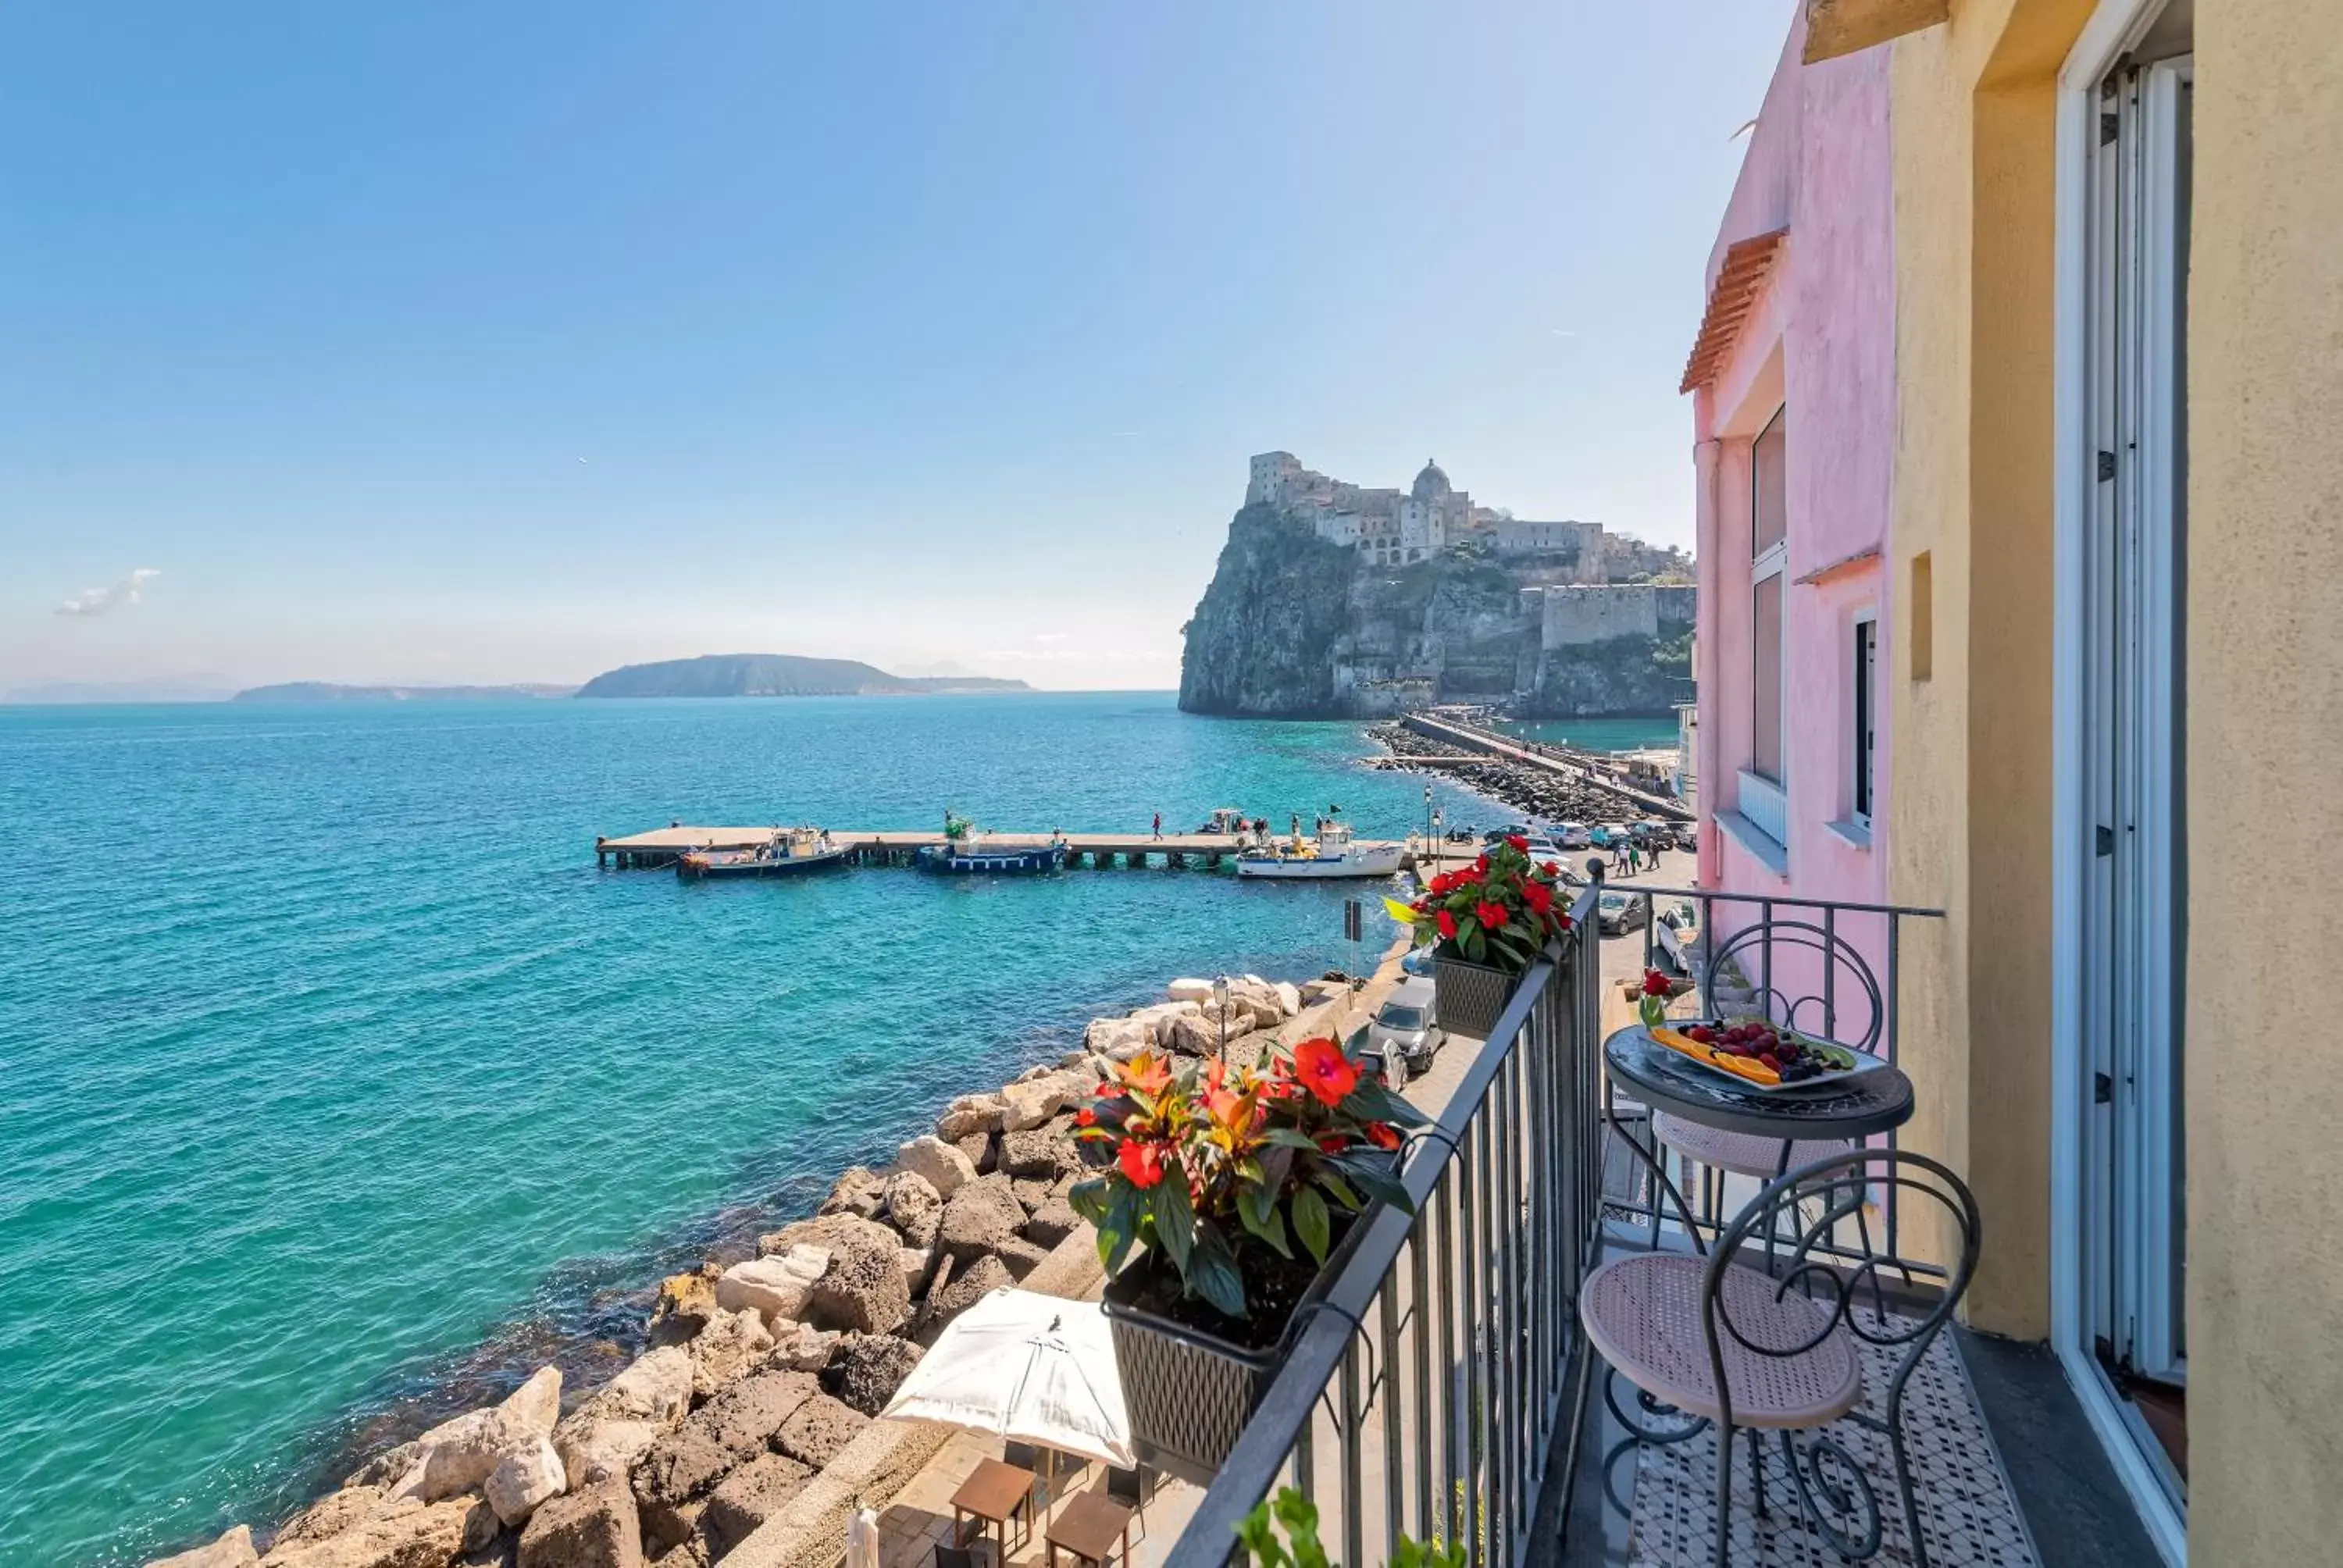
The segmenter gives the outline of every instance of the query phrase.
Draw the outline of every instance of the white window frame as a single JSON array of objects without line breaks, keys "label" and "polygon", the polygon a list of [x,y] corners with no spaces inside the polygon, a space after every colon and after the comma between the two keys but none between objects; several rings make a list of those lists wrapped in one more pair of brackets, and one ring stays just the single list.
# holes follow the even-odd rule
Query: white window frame
[{"label": "white window frame", "polygon": [[2097,837],[2087,794],[2089,773],[2085,737],[2089,534],[2098,503],[2092,374],[2094,338],[2090,237],[2094,220],[2092,165],[2099,145],[2100,85],[2162,9],[2162,0],[2098,0],[2059,73],[2056,110],[2056,341],[2053,701],[2054,719],[2051,1208],[2052,1343],[2082,1410],[2167,1564],[2187,1562],[2186,1517],[2140,1445],[2123,1402],[2093,1353],[2082,1245],[2086,1194],[2084,1119],[2092,1101],[2084,1018],[2084,910]]},{"label": "white window frame", "polygon": [[[1778,772],[1771,777],[1757,771],[1754,754],[1743,775],[1770,788],[1777,799],[1785,793],[1789,767],[1787,631],[1791,618],[1786,574],[1789,526],[1786,512],[1786,474],[1782,536],[1761,551],[1756,548],[1758,520],[1758,447],[1768,433],[1786,418],[1786,400],[1764,423],[1751,441],[1750,484],[1751,507],[1750,537],[1753,552],[1750,586],[1753,639],[1755,627],[1755,597],[1760,585],[1769,579],[1781,578],[1776,632],[1780,643],[1775,669],[1775,739]],[[1745,811],[1779,842],[1787,845],[1785,812],[1776,811],[1772,828],[1745,807]],[[1752,661],[1752,718],[1755,724],[1755,665]],[[1785,435],[1784,461],[1786,467],[1787,447]]]}]

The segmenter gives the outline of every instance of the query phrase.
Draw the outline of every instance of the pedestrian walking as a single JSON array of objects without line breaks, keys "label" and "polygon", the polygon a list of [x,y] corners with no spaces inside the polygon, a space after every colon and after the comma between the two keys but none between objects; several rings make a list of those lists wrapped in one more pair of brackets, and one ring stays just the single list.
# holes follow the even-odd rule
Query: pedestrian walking
[{"label": "pedestrian walking", "polygon": [[1152,826],[1153,837],[1158,839],[1162,839],[1162,819],[1160,811],[1153,814]]}]

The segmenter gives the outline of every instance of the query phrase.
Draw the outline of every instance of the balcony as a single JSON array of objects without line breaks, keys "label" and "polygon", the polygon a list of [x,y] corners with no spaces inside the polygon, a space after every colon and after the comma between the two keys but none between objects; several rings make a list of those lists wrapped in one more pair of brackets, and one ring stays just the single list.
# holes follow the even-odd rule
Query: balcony
[{"label": "balcony", "polygon": [[[1591,1349],[1577,1314],[1580,1287],[1594,1267],[1626,1252],[1712,1246],[1764,1181],[1671,1161],[1666,1181],[1649,1174],[1650,1120],[1602,1070],[1602,1040],[1634,1017],[1619,980],[1676,954],[1701,983],[1692,997],[1785,1013],[1824,1034],[1875,1029],[1878,1054],[1896,1060],[1900,955],[1916,925],[1936,940],[1933,911],[1600,883],[1581,897],[1574,930],[1533,970],[1403,1167],[1416,1213],[1381,1209],[1236,1446],[1163,1559],[1172,1568],[1219,1568],[1231,1558],[1240,1521],[1268,1495],[1289,1484],[1314,1502],[1330,1561],[1355,1568],[1390,1560],[1403,1537],[1460,1545],[1469,1567],[1712,1562],[1717,1446],[1715,1432],[1662,1446],[1632,1442],[1621,1415],[1651,1412]],[[2157,1560],[2046,1350],[1988,1340],[1955,1327],[1934,1339],[1911,1372],[1901,1412],[1929,1563],[2139,1564]],[[1861,1498],[1833,1518],[1831,1490],[1800,1481],[1769,1452],[1760,1513],[1746,1462],[1736,1461],[1731,1562],[1838,1563],[1823,1525],[1861,1536]],[[1921,1319],[1941,1300],[1945,1270],[1904,1231],[1901,1189],[1884,1183],[1860,1210],[1810,1234],[1814,1252],[1845,1280],[1880,1280],[1860,1259],[1890,1252],[1912,1261],[1865,1309]],[[1851,1415],[1821,1429],[1875,1479],[1880,1563],[1915,1563],[1885,1441]],[[1606,890],[1640,899],[1644,919],[1604,936],[1595,900]],[[1867,955],[1852,971],[1801,957],[1799,929]],[[1865,1403],[1875,1411],[1896,1368],[1895,1355],[1865,1346]],[[1697,936],[1661,925],[1656,916],[1697,911]]]}]

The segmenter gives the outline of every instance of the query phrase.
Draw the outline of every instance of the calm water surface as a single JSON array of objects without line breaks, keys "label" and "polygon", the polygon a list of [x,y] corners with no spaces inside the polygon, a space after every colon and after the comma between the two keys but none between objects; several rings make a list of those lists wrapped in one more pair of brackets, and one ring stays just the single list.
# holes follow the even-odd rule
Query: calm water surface
[{"label": "calm water surface", "polygon": [[[1340,802],[1366,833],[1397,836],[1422,817],[1422,779],[1362,769],[1362,726],[1196,720],[1144,694],[769,701],[0,709],[0,811],[11,831],[0,915],[0,1563],[131,1563],[238,1521],[266,1522],[437,1398],[482,1397],[556,1349],[575,1367],[622,1354],[659,1272],[816,1197],[840,1166],[887,1152],[950,1097],[1065,1050],[1090,1016],[1151,999],[1171,975],[1245,970],[1293,977],[1344,963],[1337,887],[1238,884],[1223,874],[1082,870],[1041,879],[942,880],[877,868],[769,884],[682,885],[670,873],[597,871],[592,839],[683,820],[925,829],[950,805],[1001,829],[1188,827],[1226,804],[1280,820]],[[1492,812],[1442,786],[1452,822]]]}]

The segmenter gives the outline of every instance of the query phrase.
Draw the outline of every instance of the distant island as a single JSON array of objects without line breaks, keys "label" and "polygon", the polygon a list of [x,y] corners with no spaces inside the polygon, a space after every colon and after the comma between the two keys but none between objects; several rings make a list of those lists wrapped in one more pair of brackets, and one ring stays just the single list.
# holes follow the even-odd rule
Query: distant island
[{"label": "distant island", "polygon": [[796,696],[851,696],[1023,691],[1032,689],[1022,680],[967,676],[898,677],[860,661],[784,655],[735,654],[707,656],[624,667],[595,677],[576,692],[579,698],[714,698]]},{"label": "distant island", "polygon": [[482,686],[363,686],[309,681],[297,681],[251,688],[236,692],[231,700],[240,702],[348,702],[485,700],[524,699],[561,699],[578,694],[579,689],[568,685],[522,684]]}]

